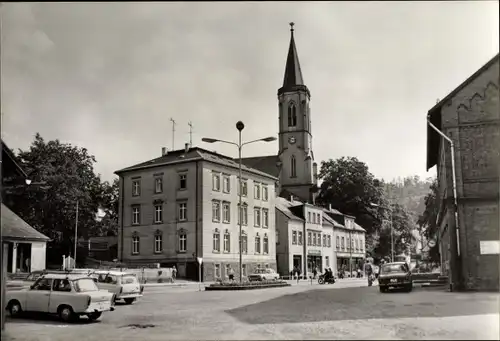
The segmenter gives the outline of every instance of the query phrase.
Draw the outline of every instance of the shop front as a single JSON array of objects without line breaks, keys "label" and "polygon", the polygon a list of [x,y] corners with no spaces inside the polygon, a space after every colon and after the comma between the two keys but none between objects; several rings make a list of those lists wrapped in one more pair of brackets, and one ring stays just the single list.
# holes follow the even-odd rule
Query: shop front
[{"label": "shop front", "polygon": [[308,264],[308,271],[312,273],[315,268],[320,274],[323,270],[322,263],[322,258],[321,251],[319,250],[308,250],[307,260]]}]

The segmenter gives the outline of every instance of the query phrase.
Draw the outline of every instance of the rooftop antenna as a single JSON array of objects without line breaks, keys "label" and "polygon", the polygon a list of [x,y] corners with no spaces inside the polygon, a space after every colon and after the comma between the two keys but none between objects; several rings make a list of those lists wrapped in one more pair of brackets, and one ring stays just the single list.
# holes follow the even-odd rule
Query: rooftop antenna
[{"label": "rooftop antenna", "polygon": [[174,119],[172,117],[170,120],[172,123],[172,150],[175,150],[174,146],[175,136],[175,125],[176,123]]},{"label": "rooftop antenna", "polygon": [[189,132],[190,136],[190,147],[192,147],[192,132],[193,126],[191,120],[188,124],[190,128]]}]

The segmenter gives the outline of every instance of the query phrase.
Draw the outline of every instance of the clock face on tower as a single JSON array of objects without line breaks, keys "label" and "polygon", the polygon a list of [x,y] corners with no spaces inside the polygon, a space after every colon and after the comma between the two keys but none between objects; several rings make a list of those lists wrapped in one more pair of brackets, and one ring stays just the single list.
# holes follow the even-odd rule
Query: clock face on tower
[{"label": "clock face on tower", "polygon": [[290,138],[289,136],[289,143],[291,144],[295,144],[296,140],[295,137],[291,136]]}]

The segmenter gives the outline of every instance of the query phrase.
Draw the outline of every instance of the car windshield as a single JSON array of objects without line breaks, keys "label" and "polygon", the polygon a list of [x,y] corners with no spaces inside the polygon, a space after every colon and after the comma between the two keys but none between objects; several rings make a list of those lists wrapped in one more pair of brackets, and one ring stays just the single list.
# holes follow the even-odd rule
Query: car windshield
[{"label": "car windshield", "polygon": [[381,272],[386,273],[405,272],[407,271],[406,266],[403,264],[387,264],[382,266]]},{"label": "car windshield", "polygon": [[79,279],[74,281],[74,286],[76,291],[79,292],[86,292],[97,291],[99,290],[92,278],[85,278],[83,279]]},{"label": "car windshield", "polygon": [[137,283],[137,279],[136,276],[132,275],[124,275],[121,280],[121,283],[124,284],[135,284]]}]

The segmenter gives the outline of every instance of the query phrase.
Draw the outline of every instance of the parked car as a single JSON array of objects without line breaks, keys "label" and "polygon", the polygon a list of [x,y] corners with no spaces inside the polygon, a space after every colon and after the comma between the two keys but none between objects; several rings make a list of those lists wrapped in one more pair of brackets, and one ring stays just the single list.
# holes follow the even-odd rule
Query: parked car
[{"label": "parked car", "polygon": [[86,315],[91,320],[95,320],[102,316],[102,312],[114,310],[114,294],[104,291],[100,291],[92,279],[84,275],[62,274],[46,274],[38,278],[35,283],[26,289],[7,291],[6,295],[7,309],[11,316],[16,316],[24,312],[31,312],[57,314],[64,321],[71,321],[82,315]]},{"label": "parked car", "polygon": [[274,271],[274,269],[268,268],[262,268],[260,269],[256,269],[254,273],[253,273],[248,276],[247,277],[249,281],[254,281],[273,280],[278,280],[279,278],[279,274]]},{"label": "parked car", "polygon": [[96,270],[91,274],[100,290],[107,290],[115,294],[115,300],[123,300],[127,304],[131,304],[139,298],[143,296],[144,286],[140,284],[135,274],[118,271],[100,270]]},{"label": "parked car", "polygon": [[45,270],[37,270],[39,271],[34,271],[30,273],[23,278],[12,280],[7,280],[7,289],[10,290],[14,290],[19,289],[28,288],[41,276],[46,273]]},{"label": "parked car", "polygon": [[384,264],[380,267],[380,271],[378,279],[380,292],[387,292],[390,288],[397,289],[406,289],[406,291],[411,292],[413,287],[412,280],[412,275],[408,265],[406,262],[396,262]]}]

